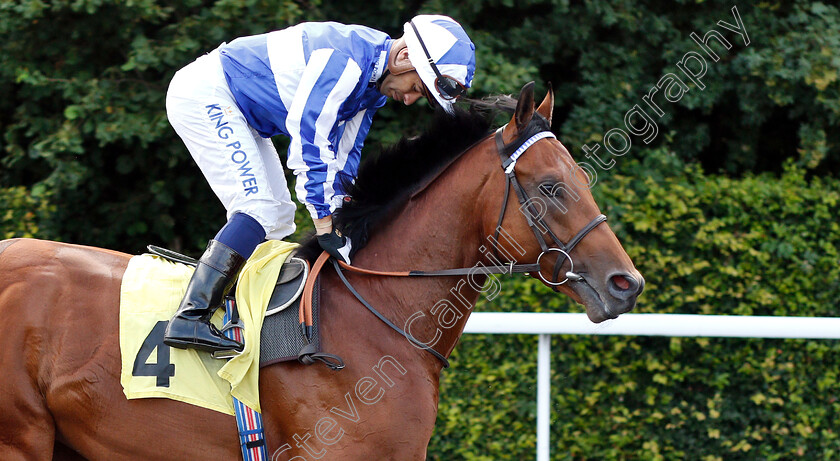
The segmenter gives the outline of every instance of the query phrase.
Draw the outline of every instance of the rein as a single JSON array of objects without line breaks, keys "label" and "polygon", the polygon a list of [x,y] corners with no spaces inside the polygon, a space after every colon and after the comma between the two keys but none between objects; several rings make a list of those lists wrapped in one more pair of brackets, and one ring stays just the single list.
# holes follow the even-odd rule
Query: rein
[{"label": "rein", "polygon": [[331,258],[334,267],[341,280],[352,294],[372,313],[384,323],[405,337],[416,346],[429,352],[442,362],[445,369],[450,366],[448,359],[427,344],[420,341],[415,338],[410,334],[401,329],[390,321],[383,315],[379,312],[359,294],[346,278],[338,262],[335,258]]},{"label": "rein", "polygon": [[[540,216],[534,210],[528,195],[517,179],[514,171],[516,163],[531,145],[544,138],[557,138],[551,131],[547,120],[535,111],[527,126],[514,141],[505,145],[501,136],[506,125],[498,129],[494,135],[496,146],[506,178],[506,188],[494,238],[498,240],[500,229],[505,216],[511,188],[516,192],[521,208],[526,210],[525,217],[542,250],[535,263],[527,264],[517,264],[512,261],[506,264],[480,267],[460,268],[426,271],[415,270],[390,272],[367,269],[352,266],[332,258],[333,265],[339,277],[351,293],[370,311],[384,323],[405,337],[416,346],[427,351],[440,360],[445,368],[449,367],[448,359],[425,343],[418,340],[392,323],[363,298],[347,279],[342,269],[365,275],[397,277],[428,277],[470,275],[475,273],[492,274],[537,273],[541,280],[550,286],[558,286],[570,281],[581,281],[584,277],[574,272],[574,263],[570,253],[582,239],[599,225],[608,219],[601,213],[585,226],[566,243],[562,242]],[[540,264],[541,258],[549,252],[557,252],[564,256],[556,259],[551,280],[547,280],[541,273]],[[562,282],[557,281],[562,265],[568,258],[571,269],[565,273],[565,278]],[[550,246],[543,236],[544,228],[553,242],[554,246]],[[438,175],[424,185],[424,190]]]}]

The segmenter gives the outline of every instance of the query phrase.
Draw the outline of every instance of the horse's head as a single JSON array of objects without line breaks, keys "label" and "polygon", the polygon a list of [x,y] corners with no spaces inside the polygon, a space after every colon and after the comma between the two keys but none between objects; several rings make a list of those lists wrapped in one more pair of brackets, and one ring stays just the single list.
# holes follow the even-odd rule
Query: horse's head
[{"label": "horse's head", "polygon": [[[494,235],[500,251],[520,262],[537,262],[541,270],[530,274],[556,291],[564,293],[585,306],[588,317],[595,323],[613,318],[632,309],[644,287],[644,280],[601,214],[588,188],[590,180],[586,172],[579,168],[567,150],[549,131],[554,103],[551,89],[536,110],[533,81],[523,87],[512,120],[496,134],[496,148],[506,170],[504,183],[494,182],[492,189],[505,188],[505,192],[495,191],[488,195],[504,195],[506,202],[501,215],[488,212],[485,221],[485,229]],[[498,203],[498,197],[487,201]]]}]

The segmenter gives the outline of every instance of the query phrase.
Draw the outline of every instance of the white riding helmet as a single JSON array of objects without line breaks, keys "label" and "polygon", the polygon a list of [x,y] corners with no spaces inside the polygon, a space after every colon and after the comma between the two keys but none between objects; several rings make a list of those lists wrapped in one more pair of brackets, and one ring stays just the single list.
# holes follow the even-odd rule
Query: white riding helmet
[{"label": "white riding helmet", "polygon": [[453,112],[453,103],[471,86],[475,70],[475,46],[459,23],[447,16],[439,15],[418,15],[404,25],[404,37],[408,50],[408,58],[430,93],[448,114]]}]

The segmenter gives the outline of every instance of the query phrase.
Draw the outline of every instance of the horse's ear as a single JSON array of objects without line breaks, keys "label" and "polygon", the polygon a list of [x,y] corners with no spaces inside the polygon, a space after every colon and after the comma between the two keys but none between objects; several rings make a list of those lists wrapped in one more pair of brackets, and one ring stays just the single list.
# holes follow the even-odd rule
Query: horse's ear
[{"label": "horse's ear", "polygon": [[548,84],[548,90],[546,95],[544,99],[536,111],[541,115],[548,121],[549,125],[551,124],[553,112],[554,104],[554,100],[553,89],[550,82]]},{"label": "horse's ear", "polygon": [[517,132],[521,132],[526,128],[532,117],[535,109],[534,92],[535,83],[532,81],[523,86],[520,92],[517,105],[513,119],[517,128]]}]

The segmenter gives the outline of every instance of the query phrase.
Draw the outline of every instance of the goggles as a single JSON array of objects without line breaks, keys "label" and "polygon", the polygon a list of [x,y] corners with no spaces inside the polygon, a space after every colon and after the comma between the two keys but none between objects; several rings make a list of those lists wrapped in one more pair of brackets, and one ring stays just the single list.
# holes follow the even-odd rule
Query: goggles
[{"label": "goggles", "polygon": [[456,79],[450,76],[442,74],[437,67],[420,35],[418,30],[412,20],[410,23],[432,69],[436,76],[435,83],[435,88],[440,96],[446,100],[454,100],[466,93],[467,88]]}]

